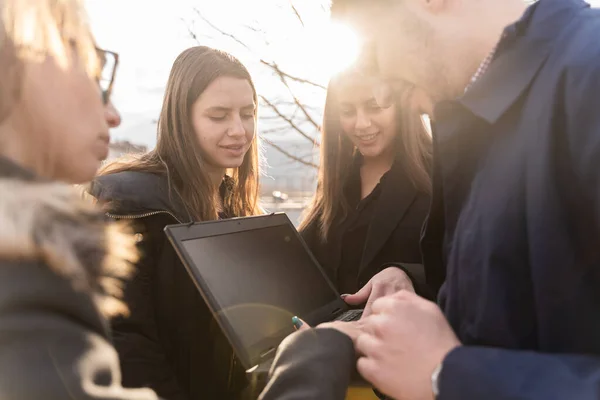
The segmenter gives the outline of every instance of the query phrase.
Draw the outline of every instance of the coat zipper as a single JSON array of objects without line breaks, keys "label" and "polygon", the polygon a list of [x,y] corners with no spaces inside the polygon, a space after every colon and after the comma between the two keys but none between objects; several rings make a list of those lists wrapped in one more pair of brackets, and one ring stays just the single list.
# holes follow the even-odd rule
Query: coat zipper
[{"label": "coat zipper", "polygon": [[119,215],[110,213],[106,213],[107,216],[114,219],[139,219],[160,214],[165,214],[169,215],[173,218],[179,223],[183,223],[174,215],[171,212],[163,210],[161,211],[155,211],[141,214],[133,215]]}]

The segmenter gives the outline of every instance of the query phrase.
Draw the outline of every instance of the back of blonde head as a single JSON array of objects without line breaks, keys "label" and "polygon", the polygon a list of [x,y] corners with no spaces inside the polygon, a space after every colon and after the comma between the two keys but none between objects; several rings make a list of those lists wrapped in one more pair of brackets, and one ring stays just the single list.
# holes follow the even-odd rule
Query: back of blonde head
[{"label": "back of blonde head", "polygon": [[75,50],[78,59],[85,64],[91,77],[97,75],[98,63],[94,41],[89,28],[83,5],[81,0],[0,0],[0,122],[7,116],[12,105],[18,98],[22,81],[24,64],[32,62],[42,62],[49,56],[54,58],[60,66],[66,66],[70,59],[68,55],[71,50]]}]

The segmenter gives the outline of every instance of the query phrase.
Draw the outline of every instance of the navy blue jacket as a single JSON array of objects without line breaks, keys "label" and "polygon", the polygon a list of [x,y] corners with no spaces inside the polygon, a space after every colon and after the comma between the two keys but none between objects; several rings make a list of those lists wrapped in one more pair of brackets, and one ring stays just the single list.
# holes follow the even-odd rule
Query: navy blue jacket
[{"label": "navy blue jacket", "polygon": [[591,9],[582,0],[541,0],[528,10],[521,20],[507,28],[489,70],[460,100],[438,104],[435,111],[433,196],[431,211],[422,243],[428,279],[434,284],[445,279],[439,298],[440,304],[453,328],[466,346],[451,353],[445,361],[440,378],[440,399],[600,399],[600,10]]}]

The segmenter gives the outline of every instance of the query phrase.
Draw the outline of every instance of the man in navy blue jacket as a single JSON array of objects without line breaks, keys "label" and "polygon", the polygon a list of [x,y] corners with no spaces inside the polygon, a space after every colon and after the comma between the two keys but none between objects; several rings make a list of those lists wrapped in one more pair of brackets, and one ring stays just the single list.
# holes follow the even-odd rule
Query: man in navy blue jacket
[{"label": "man in navy blue jacket", "polygon": [[422,244],[427,279],[433,284],[444,281],[438,307],[407,292],[376,301],[365,332],[355,343],[362,356],[358,362],[359,371],[381,390],[397,399],[584,399],[600,399],[600,13],[581,0],[541,0],[529,6],[521,0],[333,0],[332,15],[351,23],[373,43],[378,73],[390,84],[403,80],[423,88],[437,103],[433,117],[434,154],[433,201]]}]

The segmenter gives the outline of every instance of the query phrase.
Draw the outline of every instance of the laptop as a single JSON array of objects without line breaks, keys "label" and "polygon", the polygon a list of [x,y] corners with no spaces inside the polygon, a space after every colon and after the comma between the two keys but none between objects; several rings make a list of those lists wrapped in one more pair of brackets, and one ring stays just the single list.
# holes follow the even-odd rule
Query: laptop
[{"label": "laptop", "polygon": [[339,320],[349,321],[360,319],[363,310],[351,310],[342,299],[322,268],[311,253],[287,215],[282,212],[266,215],[190,224],[170,225],[165,228],[166,234],[233,348],[239,360],[248,373],[267,372],[281,341],[294,331],[292,316],[298,316],[312,326],[328,321]]}]

